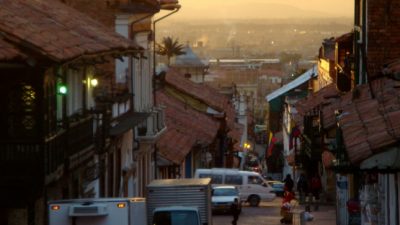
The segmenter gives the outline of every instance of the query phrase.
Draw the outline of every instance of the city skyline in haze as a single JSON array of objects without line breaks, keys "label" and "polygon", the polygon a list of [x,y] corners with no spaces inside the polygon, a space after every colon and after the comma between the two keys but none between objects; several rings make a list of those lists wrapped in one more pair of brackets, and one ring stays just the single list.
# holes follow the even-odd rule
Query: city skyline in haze
[{"label": "city skyline in haze", "polygon": [[174,15],[171,19],[176,20],[197,20],[220,19],[265,19],[306,18],[312,18],[353,17],[354,11],[354,1],[344,0],[260,0],[180,0],[179,3],[182,7],[178,13]]}]

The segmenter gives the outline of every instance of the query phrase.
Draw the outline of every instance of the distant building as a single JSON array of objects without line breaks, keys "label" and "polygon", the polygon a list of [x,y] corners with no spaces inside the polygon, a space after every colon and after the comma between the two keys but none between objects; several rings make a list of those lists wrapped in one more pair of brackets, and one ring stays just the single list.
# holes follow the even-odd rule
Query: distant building
[{"label": "distant building", "polygon": [[177,56],[176,56],[174,61],[171,66],[172,67],[179,71],[179,73],[183,74],[191,80],[196,83],[204,83],[205,79],[205,75],[207,71],[208,67],[207,63],[202,61],[193,51],[191,47],[189,45],[185,45],[187,46],[182,50],[186,53],[185,54]]}]

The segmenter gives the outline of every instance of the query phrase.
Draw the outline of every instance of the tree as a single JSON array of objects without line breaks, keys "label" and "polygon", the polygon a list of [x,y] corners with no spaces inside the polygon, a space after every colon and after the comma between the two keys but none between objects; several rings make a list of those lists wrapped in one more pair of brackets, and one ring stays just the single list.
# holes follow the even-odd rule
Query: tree
[{"label": "tree", "polygon": [[171,37],[164,37],[162,41],[162,45],[160,47],[159,45],[159,50],[156,52],[160,55],[164,55],[167,56],[167,65],[170,66],[170,59],[174,56],[186,54],[184,50],[183,52],[184,46],[183,44],[179,44],[178,39],[175,39],[175,40]]}]

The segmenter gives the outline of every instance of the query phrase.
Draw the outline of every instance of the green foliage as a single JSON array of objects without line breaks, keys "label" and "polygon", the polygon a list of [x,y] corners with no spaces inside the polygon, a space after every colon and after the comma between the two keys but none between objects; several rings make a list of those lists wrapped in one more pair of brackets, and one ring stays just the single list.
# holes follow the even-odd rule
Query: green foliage
[{"label": "green foliage", "polygon": [[171,37],[164,37],[162,41],[162,45],[160,45],[158,51],[157,49],[157,54],[167,56],[168,62],[168,67],[170,64],[170,59],[174,56],[181,55],[185,54],[185,51],[183,51],[184,47],[184,45],[179,43],[178,39],[174,39]]}]

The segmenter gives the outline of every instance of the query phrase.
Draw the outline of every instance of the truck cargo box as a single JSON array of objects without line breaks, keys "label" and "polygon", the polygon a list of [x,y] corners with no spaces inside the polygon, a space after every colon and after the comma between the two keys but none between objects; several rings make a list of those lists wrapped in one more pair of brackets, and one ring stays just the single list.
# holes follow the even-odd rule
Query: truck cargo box
[{"label": "truck cargo box", "polygon": [[147,200],[148,224],[151,225],[153,213],[156,208],[176,206],[187,207],[195,207],[199,210],[201,222],[204,225],[212,225],[211,204],[211,178],[202,178],[200,179],[169,179],[155,180],[148,185],[147,186]]},{"label": "truck cargo box", "polygon": [[75,199],[51,201],[48,203],[49,211],[49,225],[128,225],[143,225],[147,223],[145,199],[143,198],[97,198],[95,199]]}]

